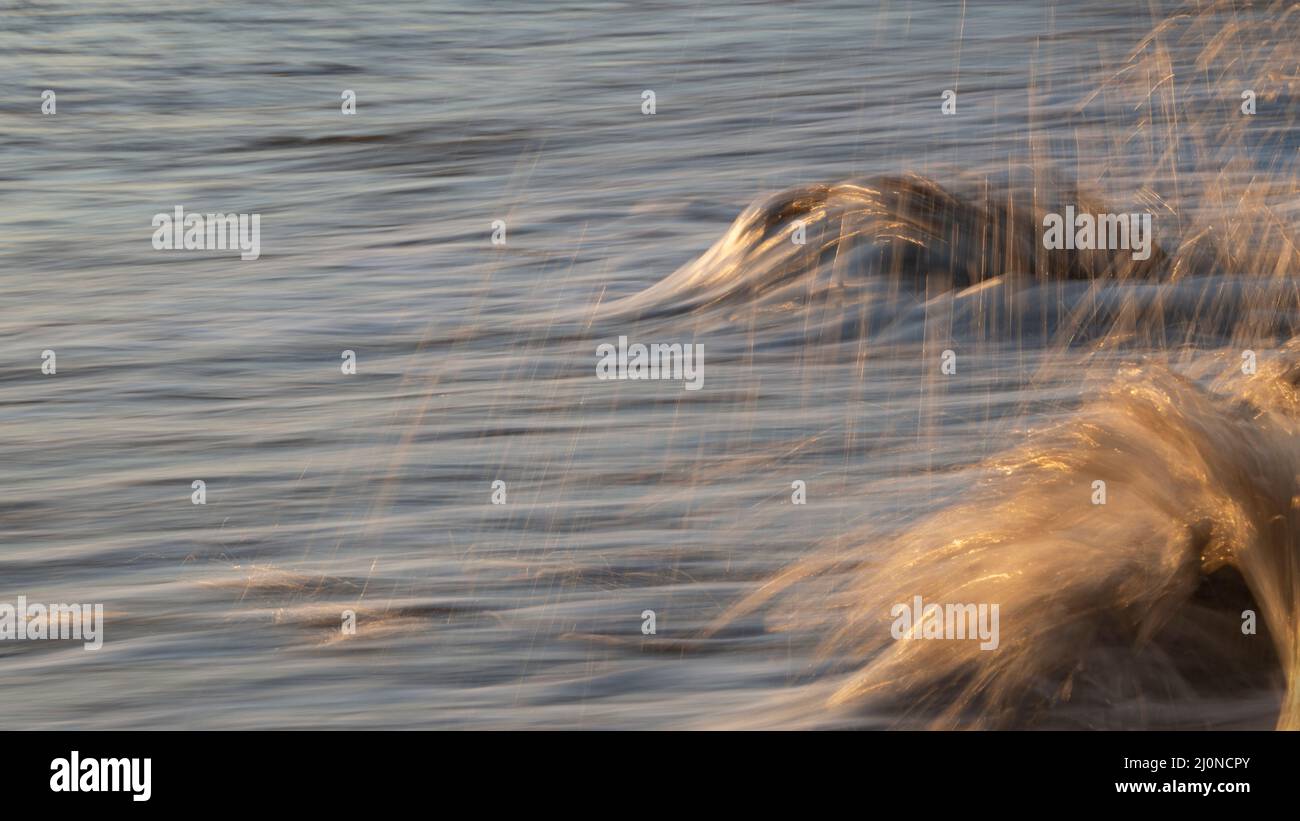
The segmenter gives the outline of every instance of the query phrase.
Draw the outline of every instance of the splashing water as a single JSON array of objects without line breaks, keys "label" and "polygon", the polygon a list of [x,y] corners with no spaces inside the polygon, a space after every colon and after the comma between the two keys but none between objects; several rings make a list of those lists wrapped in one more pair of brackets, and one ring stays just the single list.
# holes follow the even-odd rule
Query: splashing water
[{"label": "splashing water", "polygon": [[[1288,688],[1278,727],[1297,728],[1297,551],[1300,349],[1292,344],[1284,360],[1249,377],[1224,377],[1221,390],[1211,390],[1152,361],[1127,371],[1058,429],[1041,434],[1032,445],[988,461],[971,480],[970,500],[942,512],[878,546],[868,534],[849,534],[826,554],[800,562],[770,582],[741,606],[741,612],[779,595],[786,603],[782,627],[824,635],[821,652],[828,667],[845,667],[826,702],[832,706],[885,703],[880,709],[932,726],[1020,726],[1065,703],[1070,721],[1126,723],[1145,709],[1167,722],[1224,694],[1214,688],[1263,680],[1280,667]],[[997,602],[1003,617],[1001,648],[988,653],[975,641],[891,640],[889,602],[910,602],[916,594],[931,602]],[[1241,605],[1258,608],[1272,638],[1272,654],[1238,646]],[[1208,592],[1229,569],[1240,575],[1250,596]],[[1109,495],[1103,509],[1090,502],[1090,487],[1100,479]]]}]

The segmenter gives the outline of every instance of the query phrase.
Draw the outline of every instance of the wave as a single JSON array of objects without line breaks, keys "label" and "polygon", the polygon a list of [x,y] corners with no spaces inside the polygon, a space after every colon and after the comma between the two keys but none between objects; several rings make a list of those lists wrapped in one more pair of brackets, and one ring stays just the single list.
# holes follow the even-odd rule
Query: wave
[{"label": "wave", "polygon": [[[1065,421],[1012,452],[987,461],[972,472],[967,498],[894,537],[880,538],[868,531],[847,535],[787,569],[727,613],[715,630],[762,606],[772,610],[771,627],[823,636],[816,679],[801,690],[809,715],[875,715],[884,725],[941,728],[1202,726],[1248,720],[1223,705],[1255,704],[1257,710],[1278,710],[1277,727],[1300,730],[1300,430],[1300,342],[1294,342],[1252,375],[1242,375],[1233,356],[1220,357],[1213,366],[1221,374],[1205,382],[1152,365],[1130,369]],[[991,652],[972,640],[893,639],[893,606],[919,597],[928,602],[998,604],[1001,617],[1001,645]],[[1258,614],[1258,633],[1244,631],[1246,610]],[[1105,504],[1094,504],[1097,481],[1105,482]]]},{"label": "wave", "polygon": [[594,317],[599,324],[689,319],[697,333],[735,329],[772,332],[769,340],[800,344],[866,338],[895,342],[932,337],[938,325],[949,335],[1073,341],[1119,335],[1150,343],[1177,330],[1196,337],[1260,336],[1285,339],[1296,333],[1298,294],[1295,281],[1285,275],[1297,245],[1286,228],[1264,219],[1253,236],[1237,235],[1231,244],[1217,243],[1215,226],[1191,226],[1166,249],[1156,242],[1148,259],[1136,259],[1129,250],[1048,250],[1041,241],[1044,215],[1065,213],[1067,206],[1088,213],[1111,213],[1106,207],[1069,186],[984,185],[974,195],[960,195],[916,174],[865,182],[807,186],[779,193],[747,208],[707,252],[646,290],[603,307]]},{"label": "wave", "polygon": [[[1164,343],[1172,330],[1190,341],[1295,336],[1297,296],[1293,274],[1300,249],[1295,227],[1300,208],[1300,126],[1293,101],[1300,93],[1294,46],[1300,6],[1280,0],[1257,5],[1222,1],[1189,5],[1163,19],[1121,60],[1117,60],[1063,120],[1068,135],[1030,131],[1023,146],[941,176],[910,174],[798,186],[750,204],[706,252],[655,284],[587,315],[591,323],[675,320],[702,334],[744,329],[764,343],[788,344],[868,339],[915,339],[938,332],[1065,343],[1117,336],[1137,342]],[[1071,209],[1090,214],[1151,214],[1154,238],[1149,257],[1124,250],[1048,250],[1043,246],[1044,216]]]}]

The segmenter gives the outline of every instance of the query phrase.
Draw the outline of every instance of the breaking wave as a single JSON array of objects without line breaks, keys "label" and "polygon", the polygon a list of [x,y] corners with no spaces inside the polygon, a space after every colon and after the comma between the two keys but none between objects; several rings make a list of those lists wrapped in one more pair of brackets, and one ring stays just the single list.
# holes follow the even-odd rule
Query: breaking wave
[{"label": "breaking wave", "polygon": [[[1278,728],[1299,729],[1300,615],[1300,437],[1300,346],[1293,342],[1254,375],[1242,375],[1232,357],[1220,357],[1206,368],[1220,372],[1202,382],[1153,363],[1125,370],[1069,419],[1032,438],[1030,443],[970,470],[968,498],[893,537],[881,539],[870,531],[851,534],[786,570],[730,611],[723,625],[760,606],[772,606],[774,627],[822,636],[818,682],[805,690],[808,710],[859,710],[892,726],[959,727],[1080,726],[1201,726],[1244,721],[1254,712],[1278,710]],[[994,603],[1001,607],[1001,645],[990,653],[974,641],[892,640],[890,604],[910,602],[915,595],[927,601]],[[1256,611],[1263,642],[1242,635],[1243,614]],[[1096,481],[1106,482],[1106,504],[1093,504]]]}]

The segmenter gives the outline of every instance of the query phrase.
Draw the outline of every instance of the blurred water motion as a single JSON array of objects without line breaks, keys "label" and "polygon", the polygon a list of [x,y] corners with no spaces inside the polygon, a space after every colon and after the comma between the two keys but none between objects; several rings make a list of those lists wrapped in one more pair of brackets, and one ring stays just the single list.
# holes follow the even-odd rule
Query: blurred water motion
[{"label": "blurred water motion", "polygon": [[[1300,10],[1288,3],[815,3],[659,4],[223,3],[82,3],[6,3],[0,41],[3,312],[0,381],[0,598],[105,603],[104,643],[0,642],[8,696],[7,728],[1068,726],[1073,727],[1295,727],[1300,631],[1297,525],[1297,179]],[[1067,204],[1154,215],[1154,258],[1041,251],[1041,215]],[[890,605],[912,598],[1001,602],[1002,647],[889,640]],[[149,218],[175,208],[261,214],[261,257],[153,251]],[[706,345],[704,386],[595,379],[596,345],[619,337]],[[1240,610],[1259,611],[1260,635],[1242,637]],[[58,92],[57,115],[39,115],[41,90]],[[1093,480],[1108,481],[1107,505],[1088,504]],[[40,374],[44,349],[58,351],[58,375]],[[342,90],[357,91],[357,115],[340,114]],[[192,480],[207,482],[207,505],[190,504]],[[342,350],[357,352],[357,375],[340,373]],[[496,219],[509,225],[505,247],[488,241]],[[956,91],[956,115],[940,114],[942,91]],[[340,613],[355,610],[357,634],[340,633]],[[806,482],[808,504],[791,504],[792,482]],[[956,352],[956,374],[940,373],[942,351]],[[493,481],[506,482],[507,504],[491,504]],[[645,89],[656,91],[656,114],[640,113]],[[643,610],[656,611],[656,634],[642,634]]]}]

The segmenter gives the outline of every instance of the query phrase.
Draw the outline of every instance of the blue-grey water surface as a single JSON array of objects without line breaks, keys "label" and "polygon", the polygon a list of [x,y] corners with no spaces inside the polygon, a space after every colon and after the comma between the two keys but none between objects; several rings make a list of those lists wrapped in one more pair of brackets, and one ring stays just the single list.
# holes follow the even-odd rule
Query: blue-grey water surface
[{"label": "blue-grey water surface", "polygon": [[[881,347],[870,336],[826,346],[800,342],[807,319],[698,311],[657,321],[651,340],[703,343],[705,386],[597,380],[594,347],[641,326],[593,324],[590,337],[546,331],[650,287],[710,249],[751,201],[787,188],[913,172],[971,190],[1031,167],[1069,176],[1118,210],[1156,210],[1169,243],[1192,215],[1240,204],[1239,191],[1292,231],[1296,215],[1296,15],[1242,5],[1223,19],[1276,42],[1223,45],[1201,65],[1209,37],[1200,29],[1141,51],[1143,38],[1180,8],[1120,2],[370,3],[156,3],[83,1],[0,3],[0,601],[103,602],[106,643],[96,652],[72,642],[0,642],[7,728],[617,728],[817,726],[817,712],[786,708],[814,672],[815,634],[765,629],[781,612],[745,616],[709,637],[702,630],[774,572],[863,528],[882,539],[962,496],[973,480],[966,469],[1070,413],[1123,362],[1153,357],[1189,367],[1200,355],[1175,346],[1087,349],[1061,368],[1062,342],[1048,331],[959,340],[918,320]],[[180,205],[191,211],[261,214],[261,256],[153,250],[151,217]],[[1277,689],[1194,714],[1215,726],[1273,726]],[[1253,132],[1237,130],[1234,55],[1242,76],[1263,84]],[[1120,707],[1086,726],[1144,726],[1153,714]],[[1271,274],[1294,294],[1294,257],[1287,269],[1194,272],[1205,276]],[[962,312],[922,291],[907,302],[922,315]],[[946,382],[937,369],[941,350],[960,347],[958,377]],[[41,115],[42,90],[57,92],[57,114]],[[341,373],[341,351],[356,351],[358,374]],[[957,114],[940,113],[943,90],[957,91]],[[340,113],[342,90],[356,91],[356,115]],[[357,635],[339,632],[346,609],[358,613]],[[807,482],[808,504],[791,504],[793,481]],[[507,222],[506,245],[490,242],[494,219]],[[45,349],[57,352],[57,375],[40,372]],[[206,481],[206,505],[191,504],[193,480]],[[1190,97],[1223,81],[1232,97]],[[506,505],[491,504],[493,481],[506,482]],[[656,611],[656,634],[643,635],[643,610]],[[642,91],[655,91],[656,113],[642,114]]]}]

